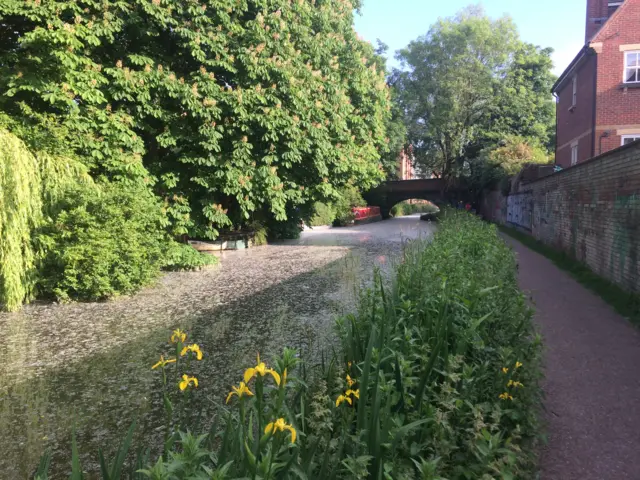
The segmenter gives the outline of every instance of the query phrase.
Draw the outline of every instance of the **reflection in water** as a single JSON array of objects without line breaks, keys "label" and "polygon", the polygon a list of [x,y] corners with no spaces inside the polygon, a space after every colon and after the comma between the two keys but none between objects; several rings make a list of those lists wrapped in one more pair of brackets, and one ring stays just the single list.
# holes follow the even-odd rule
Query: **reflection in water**
[{"label": "reflection in water", "polygon": [[83,469],[95,473],[98,447],[112,455],[133,419],[137,420],[137,443],[149,444],[157,450],[162,441],[161,375],[150,367],[165,350],[170,330],[180,325],[204,351],[204,360],[195,364],[192,371],[201,381],[197,399],[205,414],[210,414],[223,401],[223,395],[260,351],[266,359],[290,345],[306,350],[310,356],[332,340],[332,317],[352,308],[358,286],[374,265],[387,266],[400,251],[402,238],[430,233],[429,226],[410,217],[348,229],[320,229],[305,233],[300,241],[225,254],[221,266],[201,272],[168,274],[154,287],[112,302],[62,305],[34,304],[17,313],[0,313],[0,423],[3,435],[0,439],[0,477],[11,479],[29,478],[45,448],[53,449],[53,478],[66,478],[70,469],[71,426],[76,425]]}]

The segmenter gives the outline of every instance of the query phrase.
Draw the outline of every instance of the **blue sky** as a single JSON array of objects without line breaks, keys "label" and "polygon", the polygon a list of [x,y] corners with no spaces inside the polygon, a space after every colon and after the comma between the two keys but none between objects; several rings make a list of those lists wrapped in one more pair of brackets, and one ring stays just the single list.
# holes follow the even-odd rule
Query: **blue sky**
[{"label": "blue sky", "polygon": [[[523,40],[540,46],[553,48],[554,72],[559,75],[578,52],[584,43],[584,31],[586,12],[586,0],[485,0],[481,2],[490,17],[498,17],[508,13],[514,20]],[[378,38],[389,46],[389,66],[398,66],[392,58],[396,50],[403,48],[412,40],[426,33],[432,23],[440,17],[449,17],[473,2],[469,0],[363,0],[364,4],[361,15],[356,15],[355,24],[356,30],[364,39],[373,42]]]}]

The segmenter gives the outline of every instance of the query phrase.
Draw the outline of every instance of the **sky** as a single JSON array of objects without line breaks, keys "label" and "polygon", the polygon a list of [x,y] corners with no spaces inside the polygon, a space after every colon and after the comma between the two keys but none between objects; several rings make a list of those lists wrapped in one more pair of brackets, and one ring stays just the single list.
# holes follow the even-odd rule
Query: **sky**
[{"label": "sky", "polygon": [[[524,41],[543,47],[553,47],[554,74],[559,75],[575,56],[584,44],[584,34],[586,11],[586,0],[485,0],[479,3],[485,8],[488,15],[494,18],[507,14],[513,18]],[[388,60],[389,67],[399,66],[393,58],[396,51],[406,46],[412,40],[426,33],[432,23],[441,17],[450,17],[468,5],[476,2],[472,0],[363,0],[364,4],[360,15],[356,14],[355,23],[356,31],[365,39],[375,44],[376,38],[389,45]]]}]

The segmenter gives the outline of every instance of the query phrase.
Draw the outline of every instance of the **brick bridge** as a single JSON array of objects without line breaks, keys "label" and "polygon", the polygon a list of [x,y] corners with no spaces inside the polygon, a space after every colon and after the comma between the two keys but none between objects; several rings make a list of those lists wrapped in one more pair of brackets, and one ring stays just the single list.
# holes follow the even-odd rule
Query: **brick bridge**
[{"label": "brick bridge", "polygon": [[418,199],[427,200],[437,204],[448,203],[452,201],[465,200],[469,195],[469,191],[458,184],[447,184],[446,180],[440,179],[416,179],[412,180],[401,180],[384,182],[372,189],[362,195],[369,205],[375,205],[380,207],[382,218],[389,218],[391,208],[396,204],[403,201],[411,199]]}]

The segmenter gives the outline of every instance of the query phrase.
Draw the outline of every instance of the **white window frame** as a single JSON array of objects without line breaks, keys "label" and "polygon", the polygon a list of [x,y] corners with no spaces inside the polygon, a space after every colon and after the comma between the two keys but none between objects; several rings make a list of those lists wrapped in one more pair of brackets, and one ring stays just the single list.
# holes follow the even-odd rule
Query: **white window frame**
[{"label": "white window frame", "polygon": [[[623,77],[623,83],[633,84],[640,83],[640,50],[633,50],[629,51],[625,51],[624,54]],[[638,55],[637,65],[633,67],[628,67],[627,60],[629,55]],[[636,70],[636,81],[627,81],[627,70],[634,69]]]},{"label": "white window frame", "polygon": [[621,135],[621,146],[625,145],[625,140],[630,139],[632,139],[632,141],[640,139],[640,133],[636,133],[638,134],[633,134]]},{"label": "white window frame", "polygon": [[578,161],[578,142],[573,142],[570,147],[571,151],[571,166],[577,165]]},{"label": "white window frame", "polygon": [[571,107],[575,107],[577,103],[577,74],[574,74],[572,78],[572,102]]}]

